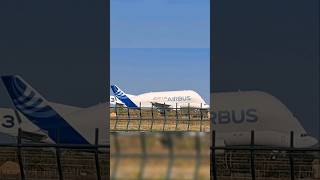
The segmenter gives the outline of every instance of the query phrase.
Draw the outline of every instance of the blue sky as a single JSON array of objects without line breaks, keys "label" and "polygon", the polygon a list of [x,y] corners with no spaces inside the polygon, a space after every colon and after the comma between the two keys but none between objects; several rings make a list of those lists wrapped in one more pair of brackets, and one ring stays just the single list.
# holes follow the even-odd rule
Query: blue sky
[{"label": "blue sky", "polygon": [[111,47],[114,48],[209,48],[210,22],[210,11],[209,0],[111,0],[111,18],[110,22],[111,30]]},{"label": "blue sky", "polygon": [[129,93],[136,94],[152,91],[177,90],[184,90],[189,89],[197,91],[209,104],[210,83],[209,81],[210,71],[210,51],[209,47],[210,33],[210,17],[209,0],[201,0],[197,1],[185,0],[111,0],[111,84],[116,84],[125,91]]}]

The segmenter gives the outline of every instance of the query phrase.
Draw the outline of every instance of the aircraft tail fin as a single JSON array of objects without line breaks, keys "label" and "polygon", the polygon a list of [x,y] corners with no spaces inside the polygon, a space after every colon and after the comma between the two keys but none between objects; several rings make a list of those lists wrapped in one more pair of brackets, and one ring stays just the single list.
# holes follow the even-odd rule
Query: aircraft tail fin
[{"label": "aircraft tail fin", "polygon": [[1,77],[4,84],[16,108],[24,114],[33,117],[40,118],[53,116],[57,113],[54,110],[48,107],[48,103],[46,99],[44,98],[35,90],[19,76],[15,75],[9,76],[3,76]]},{"label": "aircraft tail fin", "polygon": [[111,85],[111,88],[115,96],[123,102],[127,107],[134,108],[138,108],[138,106],[123,92],[120,88],[115,85]]},{"label": "aircraft tail fin", "polygon": [[44,98],[26,82],[19,76],[15,75],[9,75],[7,76],[2,76],[1,78],[10,96],[15,107],[19,111],[25,116],[32,122],[42,129],[47,131],[50,138],[57,142],[57,129],[60,129],[59,139],[61,143],[84,144],[89,143],[54,109],[50,105],[46,99]]}]

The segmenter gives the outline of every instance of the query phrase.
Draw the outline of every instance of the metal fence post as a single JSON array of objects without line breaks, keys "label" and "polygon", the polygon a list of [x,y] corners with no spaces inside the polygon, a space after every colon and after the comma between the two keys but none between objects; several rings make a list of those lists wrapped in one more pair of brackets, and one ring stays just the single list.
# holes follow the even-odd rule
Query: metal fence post
[{"label": "metal fence post", "polygon": [[216,155],[215,148],[216,142],[215,144],[216,138],[216,133],[213,129],[212,134],[212,140],[211,153],[211,157],[212,169],[211,171],[212,173],[210,177],[212,177],[209,179],[213,180],[217,180],[217,166]]},{"label": "metal fence post", "polygon": [[130,111],[129,107],[127,107],[127,111],[128,119],[127,126],[126,130],[129,131],[129,125],[131,120],[130,115]]},{"label": "metal fence post", "polygon": [[142,113],[141,109],[142,105],[141,107],[141,101],[139,105],[140,106],[139,110],[139,114],[140,118],[138,130],[140,131],[142,118]]},{"label": "metal fence post", "polygon": [[176,102],[176,110],[175,108],[176,112],[175,114],[176,116],[176,124],[175,129],[177,132],[179,120],[178,117],[178,105]]},{"label": "metal fence post", "polygon": [[255,146],[254,143],[255,145],[254,140],[255,142],[254,138],[255,140],[254,135],[255,135],[253,129],[251,132],[251,148],[250,152],[251,156],[250,162],[251,166],[251,172],[252,180],[255,180],[256,179],[255,172],[255,161],[254,146]]},{"label": "metal fence post", "polygon": [[56,158],[58,169],[59,179],[62,180],[64,179],[62,169],[61,163],[60,152],[60,147],[59,149],[60,141],[60,132],[58,128],[56,131],[56,140],[57,138],[56,144],[57,142],[57,147],[55,148],[56,152]]},{"label": "metal fence post", "polygon": [[116,102],[114,109],[115,107],[116,121],[114,127],[115,131],[117,129],[117,125],[119,120],[118,114],[118,110],[116,109],[118,109],[117,104]]},{"label": "metal fence post", "polygon": [[165,102],[163,107],[164,113],[164,119],[163,130],[164,132],[165,128],[167,120],[166,113]]},{"label": "metal fence post", "polygon": [[191,118],[190,111],[190,103],[188,103],[188,124],[187,131],[189,131]]},{"label": "metal fence post", "polygon": [[[292,155],[293,151],[293,150],[290,150],[289,155],[290,166],[290,170],[291,180],[294,180],[295,179],[294,166],[293,153]],[[292,130],[290,133],[290,148],[294,149],[292,148],[294,148],[294,133]]]},{"label": "metal fence post", "polygon": [[152,132],[153,129],[154,119],[154,114],[153,105],[152,103],[151,110],[151,114],[152,118],[151,127],[150,126]]},{"label": "metal fence post", "polygon": [[95,163],[96,167],[97,179],[100,180],[101,180],[100,165],[99,160],[99,156],[98,152],[99,154],[98,150],[99,151],[98,147],[99,141],[98,142],[99,138],[99,130],[97,127],[95,130],[95,146],[96,144],[95,153]]},{"label": "metal fence post", "polygon": [[21,149],[21,134],[22,132],[20,127],[18,130],[18,135],[17,139],[18,143],[18,151],[17,153],[19,165],[20,170],[20,174],[21,180],[25,180],[25,174],[22,160]]},{"label": "metal fence post", "polygon": [[204,131],[202,130],[203,120],[203,116],[202,107],[203,107],[201,102],[200,111],[200,131]]}]

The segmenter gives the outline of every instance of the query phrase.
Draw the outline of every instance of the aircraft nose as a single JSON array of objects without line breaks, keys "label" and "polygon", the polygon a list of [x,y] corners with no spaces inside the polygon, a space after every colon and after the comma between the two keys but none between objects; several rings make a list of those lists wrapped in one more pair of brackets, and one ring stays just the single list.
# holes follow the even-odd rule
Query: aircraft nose
[{"label": "aircraft nose", "polygon": [[319,141],[315,138],[310,136],[309,138],[308,136],[311,146],[312,146],[316,145]]},{"label": "aircraft nose", "polygon": [[302,139],[302,144],[301,142],[302,147],[310,147],[316,145],[318,142],[319,141],[315,138],[311,136],[308,136]]},{"label": "aircraft nose", "polygon": [[319,141],[315,138],[311,136],[305,136],[307,137],[299,138],[298,138],[295,144],[295,147],[298,148],[311,147],[317,144],[318,142]]}]

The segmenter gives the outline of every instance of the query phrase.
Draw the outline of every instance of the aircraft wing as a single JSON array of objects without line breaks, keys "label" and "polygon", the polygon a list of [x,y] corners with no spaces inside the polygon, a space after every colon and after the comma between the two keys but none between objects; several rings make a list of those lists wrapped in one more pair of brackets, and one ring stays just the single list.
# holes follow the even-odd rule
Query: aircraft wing
[{"label": "aircraft wing", "polygon": [[119,102],[116,103],[117,107],[126,107],[125,104],[121,103],[117,103]]},{"label": "aircraft wing", "polygon": [[152,105],[158,109],[162,110],[160,109],[166,109],[170,107],[170,105],[162,103],[154,102],[152,102]]},{"label": "aircraft wing", "polygon": [[22,133],[21,136],[22,138],[30,140],[34,142],[41,142],[47,139],[49,137],[46,134],[42,133],[38,133],[26,131],[22,130],[21,133]]}]

